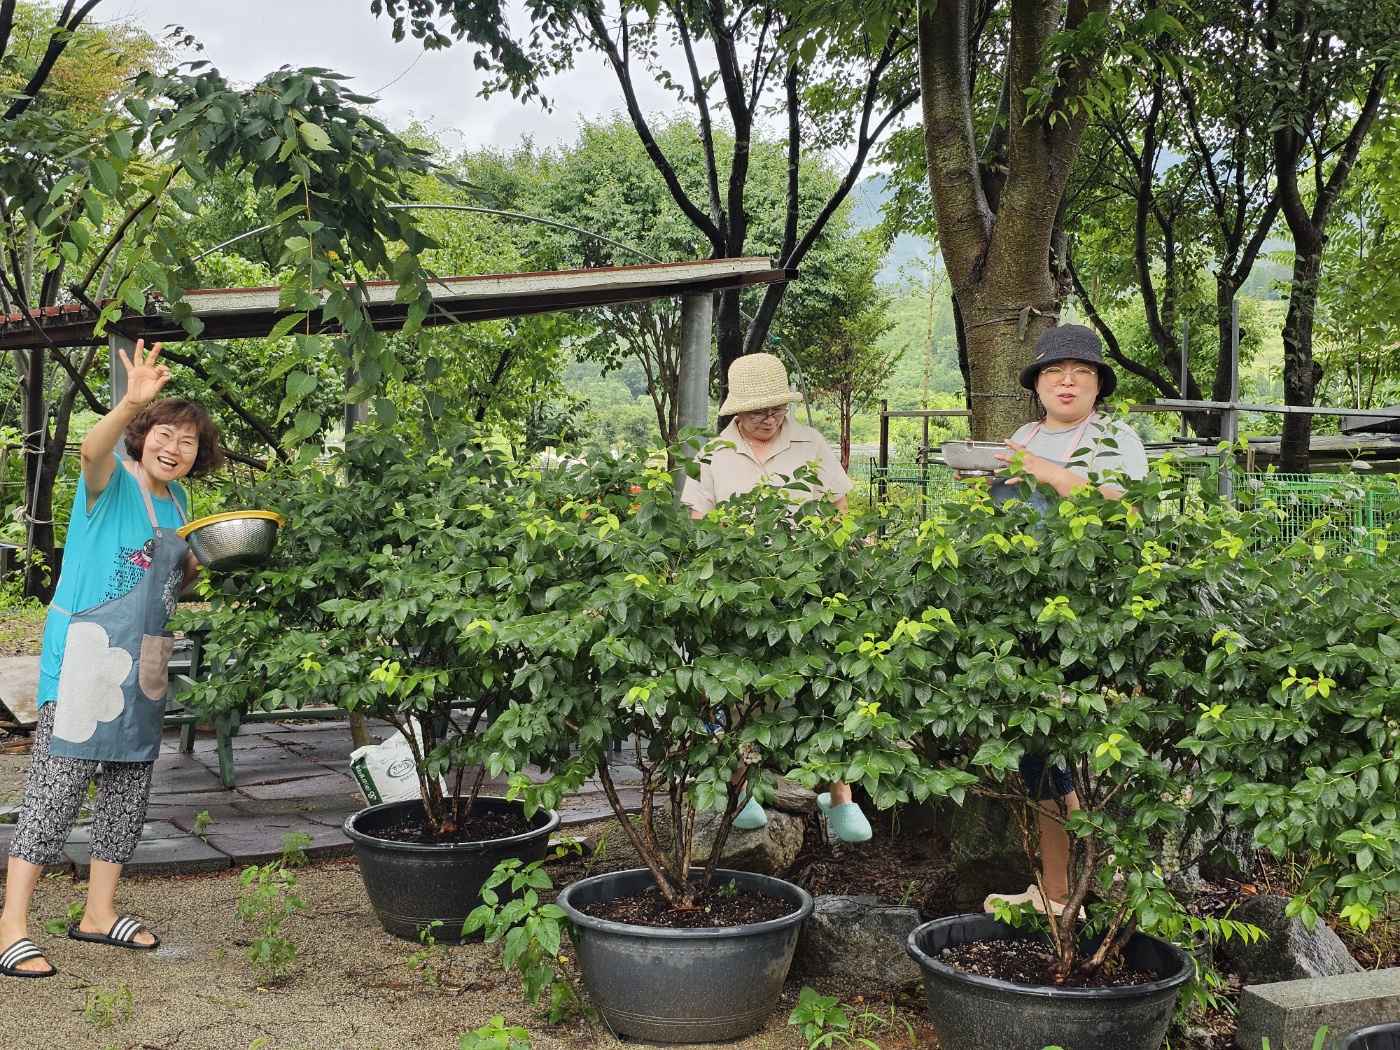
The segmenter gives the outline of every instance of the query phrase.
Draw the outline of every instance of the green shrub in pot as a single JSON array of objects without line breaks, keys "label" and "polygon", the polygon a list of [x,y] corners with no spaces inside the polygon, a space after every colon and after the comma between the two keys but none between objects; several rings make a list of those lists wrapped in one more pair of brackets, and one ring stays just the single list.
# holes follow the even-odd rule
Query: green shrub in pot
[{"label": "green shrub in pot", "polygon": [[[1111,964],[1135,929],[1180,940],[1187,917],[1169,882],[1164,848],[1197,838],[1211,849],[1227,825],[1245,830],[1259,846],[1309,850],[1314,872],[1294,906],[1307,917],[1335,900],[1346,915],[1361,916],[1395,886],[1395,814],[1400,805],[1393,741],[1400,710],[1396,663],[1400,643],[1394,554],[1281,536],[1277,507],[1245,498],[1237,507],[1164,462],[1118,501],[1089,490],[1053,500],[1044,515],[1015,503],[999,510],[973,489],[941,506],[930,520],[906,531],[890,574],[900,580],[910,613],[884,641],[905,675],[883,677],[882,710],[898,719],[930,768],[943,772],[936,793],[972,792],[1002,800],[1015,812],[1033,868],[1038,851],[1035,810],[1017,770],[1023,753],[1054,756],[1069,769],[1083,809],[1064,815],[1071,838],[1070,899],[1063,916],[1049,923],[1056,979]],[[1102,941],[1089,950],[1074,917],[1084,904]]]},{"label": "green shrub in pot", "polygon": [[273,558],[228,592],[213,592],[206,653],[212,667],[229,667],[185,697],[208,710],[294,708],[324,702],[390,722],[408,741],[416,761],[427,822],[437,833],[450,833],[476,797],[484,776],[517,770],[528,758],[527,752],[484,743],[480,729],[506,701],[518,657],[489,626],[532,611],[568,569],[550,522],[593,478],[516,462],[465,428],[434,433],[370,428],[356,431],[355,440],[325,463],[278,469],[261,480],[253,498],[288,518]]},{"label": "green shrub in pot", "polygon": [[[844,779],[878,792],[894,768],[916,780],[922,775],[914,754],[899,745],[895,722],[865,700],[896,667],[872,654],[864,636],[884,633],[895,618],[880,571],[880,548],[863,542],[876,522],[839,514],[827,500],[797,507],[777,489],[759,488],[694,521],[674,500],[670,473],[638,463],[630,477],[598,488],[626,494],[605,498],[594,514],[568,524],[570,573],[552,590],[548,610],[499,627],[529,655],[514,677],[520,692],[491,728],[508,750],[527,749],[560,772],[551,790],[569,790],[596,769],[624,831],[660,890],[675,907],[690,907],[711,876],[742,802],[738,773],[747,770],[747,789],[760,803],[770,799],[779,773],[804,767],[810,754],[839,756]],[[629,819],[605,759],[612,740],[635,741],[643,778],[640,820]],[[707,859],[694,855],[696,817],[707,810],[721,814],[716,843]],[[686,878],[694,863],[707,862],[697,883]]]}]

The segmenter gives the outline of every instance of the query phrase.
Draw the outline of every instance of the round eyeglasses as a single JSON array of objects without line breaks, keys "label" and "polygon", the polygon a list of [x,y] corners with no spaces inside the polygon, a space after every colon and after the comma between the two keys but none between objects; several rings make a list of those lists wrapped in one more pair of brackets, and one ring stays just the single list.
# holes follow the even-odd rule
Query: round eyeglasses
[{"label": "round eyeglasses", "polygon": [[1097,370],[1092,367],[1080,365],[1067,368],[1053,364],[1041,370],[1040,375],[1054,383],[1060,382],[1067,374],[1074,383],[1080,383],[1098,375]]},{"label": "round eyeglasses", "polygon": [[747,422],[759,423],[771,419],[776,419],[785,417],[787,413],[787,405],[781,405],[770,408],[740,413]]}]

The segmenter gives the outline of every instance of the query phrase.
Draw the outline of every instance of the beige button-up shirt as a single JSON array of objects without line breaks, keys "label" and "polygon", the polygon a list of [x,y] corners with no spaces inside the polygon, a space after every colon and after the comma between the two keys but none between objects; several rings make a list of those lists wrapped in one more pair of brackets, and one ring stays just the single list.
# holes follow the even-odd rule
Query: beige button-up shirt
[{"label": "beige button-up shirt", "polygon": [[[761,464],[740,433],[735,419],[716,440],[707,444],[700,454],[700,478],[687,478],[682,497],[682,503],[702,514],[735,495],[750,491],[761,483],[785,485],[801,465],[812,464],[824,492],[834,500],[846,495],[853,486],[828,442],[818,431],[788,419],[775,439],[769,459]],[[817,495],[798,487],[788,491],[794,502],[806,502]]]}]

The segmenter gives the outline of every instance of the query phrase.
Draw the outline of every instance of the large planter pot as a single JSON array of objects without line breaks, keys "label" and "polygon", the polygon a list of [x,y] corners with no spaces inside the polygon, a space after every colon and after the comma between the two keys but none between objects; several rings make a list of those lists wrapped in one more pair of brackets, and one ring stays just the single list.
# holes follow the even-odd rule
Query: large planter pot
[{"label": "large planter pot", "polygon": [[595,1005],[614,1033],[652,1042],[687,1043],[732,1040],[754,1032],[766,1024],[778,1000],[792,960],[800,927],[814,907],[809,893],[789,882],[753,873],[717,869],[712,884],[721,886],[733,880],[741,890],[755,890],[791,903],[794,911],[787,916],[747,926],[704,929],[673,929],[645,927],[592,918],[581,910],[586,904],[638,893],[653,884],[649,870],[636,869],[591,877],[567,886],[556,901],[581,931],[576,948],[583,981]]},{"label": "large planter pot", "polygon": [[[376,832],[424,811],[420,800],[383,803],[348,816],[342,830],[353,843],[367,894],[381,924],[392,934],[413,940],[436,919],[443,925],[433,934],[438,941],[458,941],[464,920],[480,902],[480,888],[500,861],[517,858],[526,863],[544,859],[551,833],[561,824],[555,811],[536,813],[531,832],[505,838],[458,844],[420,844],[399,842],[376,837]],[[478,797],[475,804],[479,811],[523,813],[521,803],[498,798]]]},{"label": "large planter pot", "polygon": [[1141,934],[1134,935],[1124,952],[1128,965],[1164,975],[1150,984],[1119,988],[1065,988],[1019,984],[964,972],[938,961],[943,950],[972,942],[1021,939],[1049,942],[1046,935],[1014,928],[986,914],[952,916],[921,925],[910,934],[906,949],[922,970],[932,1027],[942,1050],[1040,1050],[1051,1045],[1074,1050],[1159,1050],[1181,987],[1194,975],[1194,965],[1185,952],[1164,941]]},{"label": "large planter pot", "polygon": [[1400,1050],[1400,1022],[1386,1022],[1356,1030],[1337,1037],[1332,1044],[1333,1050]]}]

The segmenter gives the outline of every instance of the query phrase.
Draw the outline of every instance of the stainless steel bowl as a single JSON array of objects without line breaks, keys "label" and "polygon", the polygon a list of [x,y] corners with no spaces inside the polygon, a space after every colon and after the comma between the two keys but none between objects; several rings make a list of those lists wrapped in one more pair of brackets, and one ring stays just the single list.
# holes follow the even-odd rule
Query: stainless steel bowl
[{"label": "stainless steel bowl", "polygon": [[944,441],[940,447],[940,456],[948,466],[957,471],[977,471],[986,472],[999,470],[1006,467],[1008,463],[995,459],[997,455],[1009,453],[1010,449],[1004,443],[966,440]]},{"label": "stainless steel bowl", "polygon": [[191,522],[178,531],[189,543],[196,557],[205,568],[211,571],[225,571],[261,563],[266,560],[275,546],[278,529],[285,522],[279,515],[265,511],[235,511],[210,516]]}]

